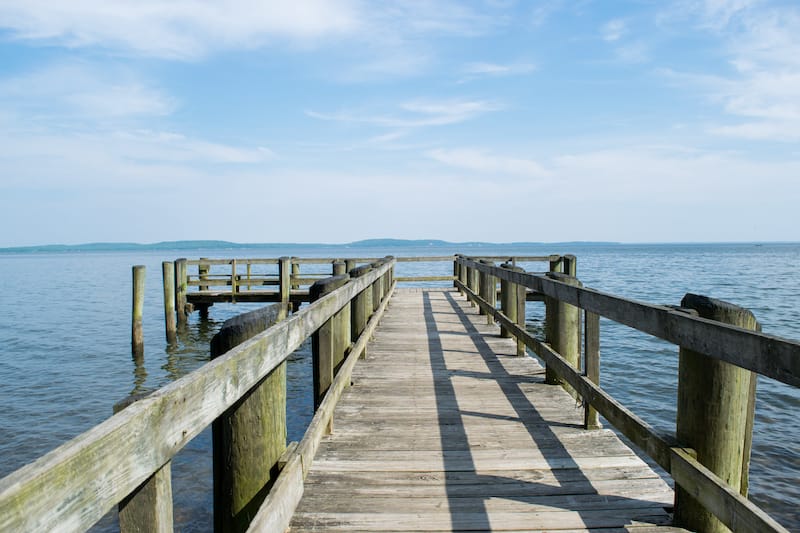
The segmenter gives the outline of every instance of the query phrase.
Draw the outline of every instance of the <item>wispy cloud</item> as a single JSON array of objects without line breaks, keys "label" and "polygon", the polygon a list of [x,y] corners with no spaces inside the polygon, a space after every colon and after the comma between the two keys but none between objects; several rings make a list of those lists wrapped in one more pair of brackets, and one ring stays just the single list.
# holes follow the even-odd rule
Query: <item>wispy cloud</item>
[{"label": "wispy cloud", "polygon": [[480,77],[502,77],[528,74],[536,71],[536,65],[524,62],[518,63],[509,63],[505,64],[485,62],[472,62],[464,66],[463,73],[470,79]]},{"label": "wispy cloud", "polygon": [[675,82],[699,88],[705,92],[712,101],[717,102],[731,119],[740,122],[712,126],[708,129],[713,134],[759,140],[792,141],[800,139],[800,31],[800,9],[794,6],[762,8],[759,2],[743,0],[709,1],[695,6],[696,12],[702,15],[698,23],[723,39],[724,51],[728,56],[730,72],[726,74],[698,74],[668,70],[663,72]]},{"label": "wispy cloud", "polygon": [[482,149],[466,148],[459,149],[438,149],[427,152],[427,156],[446,165],[479,173],[490,176],[494,179],[500,176],[509,176],[535,178],[543,178],[551,175],[543,166],[533,160],[496,155]]},{"label": "wispy cloud", "polygon": [[99,0],[79,0],[63,3],[46,0],[26,0],[25,2],[7,1],[0,3],[0,25],[10,31],[13,37],[22,40],[50,42],[70,47],[97,46],[123,52],[178,59],[196,58],[218,48],[251,48],[259,46],[272,37],[309,41],[323,37],[352,32],[361,25],[357,2],[350,0],[305,0],[301,2],[238,0],[222,0],[211,2],[196,0],[174,0],[167,2],[156,0],[125,0],[114,2]]},{"label": "wispy cloud", "polygon": [[55,116],[71,115],[82,120],[94,120],[108,118],[116,119],[129,116],[157,116],[170,114],[177,105],[175,100],[160,90],[125,69],[107,66],[101,67],[82,62],[70,62],[47,66],[15,77],[0,80],[0,108],[5,107],[13,111],[28,109],[40,114]]},{"label": "wispy cloud", "polygon": [[311,117],[322,120],[368,124],[391,128],[416,128],[456,124],[470,120],[484,114],[502,109],[502,105],[496,102],[481,100],[462,100],[458,99],[446,100],[419,99],[403,103],[399,107],[399,111],[389,114],[374,113],[366,111],[352,111],[332,113],[323,113],[307,109],[306,114]]},{"label": "wispy cloud", "polygon": [[617,41],[623,36],[626,31],[626,21],[619,19],[615,19],[606,23],[601,30],[603,40],[610,42]]}]

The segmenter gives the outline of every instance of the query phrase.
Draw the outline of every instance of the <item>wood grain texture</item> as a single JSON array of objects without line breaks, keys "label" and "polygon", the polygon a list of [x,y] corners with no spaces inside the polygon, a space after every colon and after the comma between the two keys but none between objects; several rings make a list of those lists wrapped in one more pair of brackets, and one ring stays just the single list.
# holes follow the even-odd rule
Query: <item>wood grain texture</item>
[{"label": "wood grain texture", "polygon": [[534,359],[516,356],[516,341],[499,337],[499,327],[488,324],[454,289],[397,289],[369,348],[369,356],[353,368],[353,386],[344,390],[335,414],[334,434],[323,437],[305,482],[303,495],[291,524],[291,531],[327,531],[578,530],[607,527],[621,531],[655,528],[670,524],[671,516],[663,509],[672,505],[673,490],[609,430],[583,431],[584,411],[562,388],[544,385],[544,371]]}]

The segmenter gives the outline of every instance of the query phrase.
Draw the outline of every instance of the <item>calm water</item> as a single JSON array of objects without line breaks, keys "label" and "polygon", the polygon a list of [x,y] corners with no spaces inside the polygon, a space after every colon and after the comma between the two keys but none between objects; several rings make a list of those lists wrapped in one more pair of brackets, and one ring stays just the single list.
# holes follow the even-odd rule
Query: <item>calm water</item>
[{"label": "calm water", "polygon": [[[677,305],[687,291],[732,301],[753,311],[767,333],[800,339],[800,244],[731,245],[623,245],[444,248],[440,247],[390,248],[277,247],[273,249],[170,251],[131,253],[0,254],[0,277],[5,285],[0,300],[0,430],[0,476],[4,476],[110,416],[113,404],[131,393],[154,390],[202,365],[208,358],[208,342],[224,320],[257,305],[215,305],[208,320],[202,322],[194,313],[187,332],[176,347],[168,348],[164,340],[160,261],[184,257],[276,257],[287,255],[306,257],[407,256],[464,254],[535,255],[570,252],[578,256],[578,275],[586,286],[653,303]],[[800,497],[800,431],[795,415],[800,407],[800,390],[760,377],[751,472],[751,497],[788,528],[800,530],[800,519],[796,510]],[[602,321],[602,383],[613,395],[650,423],[669,432],[674,431],[677,361],[677,347],[607,321]],[[210,430],[196,437],[173,462],[176,530],[205,532],[212,528]],[[305,345],[289,359],[289,439],[298,441],[311,416],[309,347]],[[147,265],[147,290],[144,316],[145,360],[135,361],[130,356],[130,280],[132,264]],[[399,263],[397,274],[452,274],[452,264]],[[528,303],[527,320],[533,331],[542,328],[542,304]],[[114,531],[114,518],[109,516],[95,529]],[[532,271],[542,271],[544,264],[522,265]]]}]

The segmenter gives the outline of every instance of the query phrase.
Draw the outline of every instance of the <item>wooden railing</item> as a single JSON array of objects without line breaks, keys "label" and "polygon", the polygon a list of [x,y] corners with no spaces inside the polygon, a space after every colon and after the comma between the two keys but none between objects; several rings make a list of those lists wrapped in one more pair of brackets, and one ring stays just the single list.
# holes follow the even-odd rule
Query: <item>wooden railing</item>
[{"label": "wooden railing", "polygon": [[[271,470],[280,471],[267,482],[273,486],[265,498],[263,484],[256,489],[257,496],[243,496],[248,507],[245,513],[240,503],[229,502],[221,507],[231,509],[233,529],[242,530],[240,516],[252,512],[244,521],[244,528],[255,513],[251,530],[283,531],[302,491],[302,481],[322,436],[330,428],[333,409],[343,388],[350,384],[350,372],[364,349],[394,289],[394,258],[384,258],[353,273],[323,280],[312,286],[313,303],[223,353],[199,369],[139,400],[120,404],[119,413],[0,481],[0,531],[79,531],[88,529],[116,505],[120,505],[120,526],[123,531],[143,530],[172,531],[170,460],[199,432],[214,422],[216,447],[218,423],[227,419],[221,432],[234,430],[232,448],[249,446],[255,434],[236,435],[254,424],[237,424],[228,420],[264,387],[273,386],[270,378],[309,336],[314,336],[316,413],[302,441],[286,449]],[[244,475],[258,468],[248,466],[248,453],[239,453],[245,462],[234,469]],[[285,404],[272,407],[274,413],[286,414]],[[287,312],[287,306],[279,304],[278,319]],[[254,497],[264,498],[263,504],[252,506]]]},{"label": "wooden railing", "polygon": [[[755,372],[793,386],[800,386],[800,342],[761,333],[749,312],[726,303],[688,294],[682,308],[651,305],[583,287],[576,276],[562,273],[535,274],[522,272],[508,264],[499,267],[487,262],[458,256],[455,268],[458,288],[492,320],[496,320],[507,334],[513,335],[546,363],[548,382],[563,384],[566,389],[584,400],[586,428],[598,427],[597,412],[670,473],[676,484],[676,523],[696,531],[723,531],[722,523],[733,531],[787,531],[746,497],[755,390]],[[600,316],[671,342],[680,347],[677,436],[659,432],[619,403],[598,385],[600,369]],[[525,289],[544,295],[546,307],[546,341],[537,339],[526,330],[518,302]],[[498,279],[501,284],[501,306],[498,310],[494,300]],[[737,319],[735,326],[708,318]],[[717,409],[711,416],[703,409]]]}]

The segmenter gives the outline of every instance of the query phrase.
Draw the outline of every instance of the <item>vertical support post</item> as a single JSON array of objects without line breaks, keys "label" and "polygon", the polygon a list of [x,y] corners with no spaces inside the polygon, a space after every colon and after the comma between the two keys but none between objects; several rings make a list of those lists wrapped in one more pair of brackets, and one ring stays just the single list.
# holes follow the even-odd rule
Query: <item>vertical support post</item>
[{"label": "vertical support post", "polygon": [[[204,281],[208,279],[208,275],[210,271],[210,265],[208,264],[200,263],[198,266],[198,277],[200,281]],[[197,288],[201,291],[205,291],[210,288],[206,285],[201,285]],[[200,258],[200,261],[206,260],[208,258]]]},{"label": "vertical support post", "polygon": [[300,275],[300,264],[296,261],[297,257],[292,257],[291,270],[292,283],[291,288],[293,290],[299,289],[300,285],[297,280]]},{"label": "vertical support post", "polygon": [[[376,279],[372,286],[372,312],[376,311],[382,302],[384,293],[383,288],[383,277],[381,277]],[[371,266],[375,269],[380,268],[383,264],[383,259],[375,262]]]},{"label": "vertical support post", "polygon": [[[351,341],[355,343],[365,329],[372,312],[371,296],[372,290],[368,287],[356,296],[352,302],[351,315]],[[372,269],[372,265],[362,265],[349,271],[350,278],[356,279],[368,274]],[[363,359],[367,358],[367,350],[366,347],[359,357]]]},{"label": "vertical support post", "polygon": [[[516,284],[517,324],[522,330],[526,330],[526,312],[527,288],[521,284]],[[518,338],[517,341],[517,356],[526,356],[527,348],[522,339]],[[514,265],[514,269],[518,268],[521,273],[526,271],[521,267]]]},{"label": "vertical support post", "polygon": [[[518,300],[520,293],[518,284],[505,280],[501,280],[501,309],[508,318],[517,324],[520,324],[519,315],[520,306]],[[501,268],[514,272],[524,272],[524,269],[508,263],[502,263]],[[501,326],[501,337],[508,338],[512,337],[511,332]],[[516,355],[521,355],[518,349]],[[523,325],[524,323],[524,315],[523,317]]]},{"label": "vertical support post", "polygon": [[232,303],[236,303],[236,295],[239,290],[238,286],[237,269],[237,260],[232,258],[231,263],[231,299]]},{"label": "vertical support post", "polygon": [[139,355],[143,354],[144,349],[142,324],[143,318],[146,266],[140,265],[132,266],[132,321],[131,338],[132,354]]},{"label": "vertical support post", "polygon": [[[575,368],[580,370],[580,348],[581,330],[580,309],[551,297],[545,297],[546,309],[546,339],[553,349],[557,352]],[[561,384],[566,391],[577,398],[577,393],[571,386],[561,380],[551,368],[547,366],[545,382],[549,384]],[[562,273],[547,272],[547,277],[555,281],[578,287],[582,286],[581,282],[575,278]]]},{"label": "vertical support post", "polygon": [[187,300],[186,296],[187,290],[187,260],[183,258],[175,260],[175,308],[178,328],[186,326],[188,322],[187,311]]},{"label": "vertical support post", "polygon": [[248,261],[246,264],[246,290],[251,290],[251,264],[248,259]]},{"label": "vertical support post", "polygon": [[[599,315],[585,310],[584,315],[585,328],[584,339],[584,369],[586,377],[595,384],[599,385],[600,381],[600,326]],[[584,407],[584,429],[599,429],[602,427],[599,420],[599,415],[597,411],[587,403]]]},{"label": "vertical support post", "polygon": [[[696,450],[698,461],[743,495],[747,493],[754,400],[757,374],[733,365],[681,347],[679,353],[678,405],[676,427],[676,437],[681,444]],[[680,307],[695,310],[701,317],[759,332],[760,326],[750,311],[730,303],[694,294],[685,294]],[[717,533],[729,531],[717,518],[703,508],[688,492],[676,486],[675,523],[691,530]]]},{"label": "vertical support post", "polygon": [[453,287],[458,287],[457,280],[461,279],[460,278],[460,265],[458,262],[459,255],[457,253],[454,257],[453,266],[453,276],[454,278],[453,283]]},{"label": "vertical support post", "polygon": [[[496,307],[497,289],[496,277],[488,273],[480,272],[480,296],[493,307]],[[487,324],[493,324],[494,320],[493,316],[489,313],[481,309],[479,314],[485,314],[487,317]],[[494,262],[486,259],[479,261],[483,264],[490,266],[495,266]]]},{"label": "vertical support post", "polygon": [[[215,421],[212,425],[214,488],[214,519],[216,532],[236,533],[245,532],[279,473],[278,461],[286,446],[286,362],[284,361]],[[237,316],[225,322],[220,330],[212,339],[210,348],[212,360],[285,318],[287,305],[276,304]]]},{"label": "vertical support post", "polygon": [[[470,283],[469,288],[476,294],[480,295],[480,272],[473,267],[469,269],[469,279]],[[470,305],[474,307],[476,304],[470,300]]]},{"label": "vertical support post", "polygon": [[286,304],[290,304],[291,288],[291,277],[292,259],[289,257],[284,256],[284,257],[279,258],[278,269],[279,267],[279,298],[281,303]]},{"label": "vertical support post", "polygon": [[[138,533],[144,531],[148,532],[169,533],[173,532],[173,508],[171,478],[171,462],[167,462],[132,493],[118,503],[119,525],[120,533]],[[135,402],[147,396],[147,394],[138,394],[130,397],[114,405],[113,411],[115,415]]]},{"label": "vertical support post", "polygon": [[346,259],[345,262],[345,272],[348,273],[356,267],[356,261],[353,259]]},{"label": "vertical support post", "polygon": [[337,276],[346,274],[347,270],[346,266],[346,262],[341,260],[337,260],[332,263],[333,276]]},{"label": "vertical support post", "polygon": [[563,267],[563,263],[562,256],[558,255],[549,255],[549,272],[564,272]]},{"label": "vertical support post", "polygon": [[177,341],[177,333],[175,311],[175,293],[174,262],[164,261],[162,265],[163,294],[164,302],[165,325],[166,339],[169,344],[175,344]]},{"label": "vertical support post", "polygon": [[577,259],[575,255],[567,254],[562,257],[562,272],[570,276],[575,277],[577,276]]},{"label": "vertical support post", "polygon": [[[314,408],[318,408],[322,401],[333,380],[335,369],[336,352],[338,348],[336,344],[335,317],[332,317],[313,334],[312,340]],[[312,302],[318,300],[347,283],[349,276],[342,275],[331,277],[316,281],[310,288],[309,295]]]}]

